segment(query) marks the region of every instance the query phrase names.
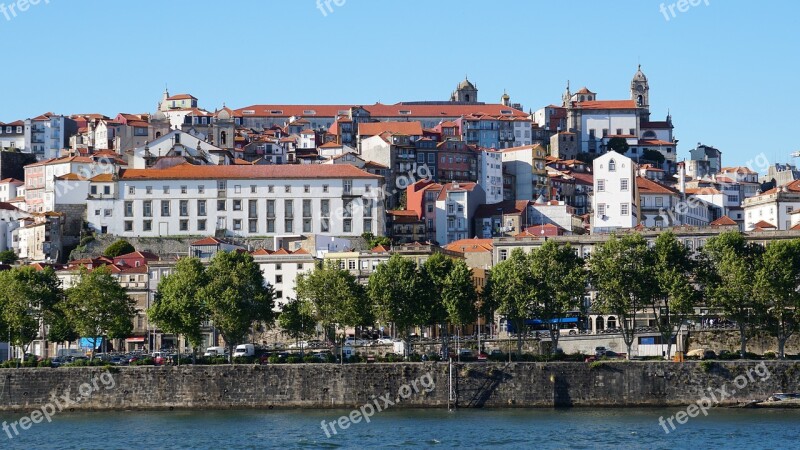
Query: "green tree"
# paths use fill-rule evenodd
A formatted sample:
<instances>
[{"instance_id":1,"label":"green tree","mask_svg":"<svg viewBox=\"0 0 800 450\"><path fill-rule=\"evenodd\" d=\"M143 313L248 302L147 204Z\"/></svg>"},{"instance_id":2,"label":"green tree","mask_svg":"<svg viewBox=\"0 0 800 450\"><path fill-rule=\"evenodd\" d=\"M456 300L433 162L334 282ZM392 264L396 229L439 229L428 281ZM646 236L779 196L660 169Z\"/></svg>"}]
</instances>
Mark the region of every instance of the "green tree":
<instances>
[{"instance_id":1,"label":"green tree","mask_svg":"<svg viewBox=\"0 0 800 450\"><path fill-rule=\"evenodd\" d=\"M759 321L759 307L754 290L753 277L759 270L763 249L760 245L748 243L739 231L728 231L708 240L702 250L706 257L708 264L704 273L705 290L707 295L707 302L712 306L720 309L726 318L737 323L740 336L740 353L743 359L746 355L747 342L756 332Z\"/></svg>"},{"instance_id":2,"label":"green tree","mask_svg":"<svg viewBox=\"0 0 800 450\"><path fill-rule=\"evenodd\" d=\"M411 327L425 324L427 320L426 308L431 299L432 283L424 270L420 270L414 261L395 254L386 263L380 264L370 276L367 289L370 297L374 303L377 319L384 323L393 323L397 332L407 338Z\"/></svg>"},{"instance_id":3,"label":"green tree","mask_svg":"<svg viewBox=\"0 0 800 450\"><path fill-rule=\"evenodd\" d=\"M239 252L222 252L217 253L206 270L207 283L201 288L198 294L206 307L210 318L218 332L223 336L232 362L233 348L245 339L254 322L262 322L271 327L275 320L274 303L274 290L269 286L265 286L262 272L249 253Z\"/></svg>"},{"instance_id":4,"label":"green tree","mask_svg":"<svg viewBox=\"0 0 800 450\"><path fill-rule=\"evenodd\" d=\"M302 274L297 277L295 291L298 299L309 302L316 323L320 323L328 339L333 339L335 334L334 326L338 324L343 327L368 325L373 323L372 308L368 301L363 287L353 275L348 271L339 267L336 261L328 261L316 268L313 272Z\"/></svg>"},{"instance_id":5,"label":"green tree","mask_svg":"<svg viewBox=\"0 0 800 450\"><path fill-rule=\"evenodd\" d=\"M529 257L520 249L514 249L507 260L503 261L495 266L490 273L487 282L487 287L492 299L492 303L497 305L497 312L505 316L506 320L512 324L516 330L517 344L517 353L521 355L526 320L533 317L537 314L537 308L541 301L543 290L541 285L533 276Z\"/></svg>"},{"instance_id":6,"label":"green tree","mask_svg":"<svg viewBox=\"0 0 800 450\"><path fill-rule=\"evenodd\" d=\"M385 236L376 236L370 232L366 232L362 234L362 238L366 241L369 248L373 248L381 245L387 247L391 246L391 239Z\"/></svg>"},{"instance_id":7,"label":"green tree","mask_svg":"<svg viewBox=\"0 0 800 450\"><path fill-rule=\"evenodd\" d=\"M9 249L4 251L0 252L0 264L12 264L14 263L19 259L14 251Z\"/></svg>"},{"instance_id":8,"label":"green tree","mask_svg":"<svg viewBox=\"0 0 800 450\"><path fill-rule=\"evenodd\" d=\"M90 271L83 267L80 272L78 283L66 291L67 299L65 311L75 330L81 335L93 339L93 349L97 347L97 339L106 336L110 338L127 338L133 330L133 321L136 311L134 302L120 285L108 267L101 267Z\"/></svg>"},{"instance_id":9,"label":"green tree","mask_svg":"<svg viewBox=\"0 0 800 450\"><path fill-rule=\"evenodd\" d=\"M621 137L614 137L608 140L607 146L608 150L616 151L616 152L624 155L629 149L629 145L626 139Z\"/></svg>"},{"instance_id":10,"label":"green tree","mask_svg":"<svg viewBox=\"0 0 800 450\"><path fill-rule=\"evenodd\" d=\"M539 248L533 251L530 255L532 276L542 288L541 303L538 308L539 313L538 317L548 326L552 342L551 352L555 352L558 347L558 342L560 335L560 319L565 318L568 312L580 310L586 289L588 274L585 268L585 261L568 245L560 245L553 241L547 241Z\"/></svg>"},{"instance_id":11,"label":"green tree","mask_svg":"<svg viewBox=\"0 0 800 450\"><path fill-rule=\"evenodd\" d=\"M278 318L278 323L282 330L290 337L296 341L313 336L316 323L317 323L312 314L313 306L307 301L299 299L291 299L288 303L283 306Z\"/></svg>"},{"instance_id":12,"label":"green tree","mask_svg":"<svg viewBox=\"0 0 800 450\"><path fill-rule=\"evenodd\" d=\"M755 274L755 291L765 318L766 330L778 340L778 354L780 358L785 358L785 342L798 331L800 308L800 240L795 239L790 241L775 241L768 244L763 255L763 260Z\"/></svg>"},{"instance_id":13,"label":"green tree","mask_svg":"<svg viewBox=\"0 0 800 450\"><path fill-rule=\"evenodd\" d=\"M154 302L147 311L148 319L164 332L184 336L189 342L193 349L193 360L197 350L202 344L202 325L208 318L208 308L199 293L208 281L204 267L200 260L192 257L179 259L173 272L162 279L159 283Z\"/></svg>"},{"instance_id":14,"label":"green tree","mask_svg":"<svg viewBox=\"0 0 800 450\"><path fill-rule=\"evenodd\" d=\"M47 313L46 322L49 324L48 329L47 339L57 344L73 342L79 339L80 336L75 329L64 309L64 305L60 304L55 308Z\"/></svg>"},{"instance_id":15,"label":"green tree","mask_svg":"<svg viewBox=\"0 0 800 450\"><path fill-rule=\"evenodd\" d=\"M449 351L448 346L450 330L448 324L448 313L443 300L443 291L445 287L445 281L453 269L454 263L453 259L441 253L435 253L425 261L421 269L425 272L431 284L431 301L426 305L425 312L426 317L425 322L430 325L435 324L439 326L440 339L442 340L442 353L447 355Z\"/></svg>"},{"instance_id":16,"label":"green tree","mask_svg":"<svg viewBox=\"0 0 800 450\"><path fill-rule=\"evenodd\" d=\"M0 319L4 325L6 335L10 336L12 345L20 346L26 354L32 341L40 337L40 330L44 329L46 319L52 316L48 313L54 310L63 297L59 279L51 268L38 271L31 267L22 267L0 273Z\"/></svg>"},{"instance_id":17,"label":"green tree","mask_svg":"<svg viewBox=\"0 0 800 450\"><path fill-rule=\"evenodd\" d=\"M589 260L591 278L597 294L594 306L603 313L616 316L619 325L622 330L623 339L627 349L627 358L631 358L631 349L635 336L637 313L640 309L649 305L656 288L655 275L653 271L653 256L644 239L638 234L627 234L621 237L613 236L607 241L596 247Z\"/></svg>"},{"instance_id":18,"label":"green tree","mask_svg":"<svg viewBox=\"0 0 800 450\"><path fill-rule=\"evenodd\" d=\"M650 161L658 164L659 165L664 164L665 158L663 154L656 150L650 149L645 149L642 153L641 159L645 161Z\"/></svg>"},{"instance_id":19,"label":"green tree","mask_svg":"<svg viewBox=\"0 0 800 450\"><path fill-rule=\"evenodd\" d=\"M121 239L116 241L107 247L102 255L109 258L113 258L130 253L135 252L135 248L126 240Z\"/></svg>"},{"instance_id":20,"label":"green tree","mask_svg":"<svg viewBox=\"0 0 800 450\"><path fill-rule=\"evenodd\" d=\"M659 235L653 247L654 265L657 288L650 305L656 320L656 324L663 339L667 344L667 360L671 355L671 346L675 330L680 328L689 315L693 313L694 307L700 300L700 293L695 284L695 271L697 266L692 259L692 252L678 240L674 233L666 232Z\"/></svg>"},{"instance_id":21,"label":"green tree","mask_svg":"<svg viewBox=\"0 0 800 450\"><path fill-rule=\"evenodd\" d=\"M441 295L442 302L447 313L447 319L449 323L454 324L460 327L474 322L477 314L476 305L478 297L472 278L472 270L469 268L464 260L456 260L453 264L453 268L444 280L444 284Z\"/></svg>"}]
</instances>

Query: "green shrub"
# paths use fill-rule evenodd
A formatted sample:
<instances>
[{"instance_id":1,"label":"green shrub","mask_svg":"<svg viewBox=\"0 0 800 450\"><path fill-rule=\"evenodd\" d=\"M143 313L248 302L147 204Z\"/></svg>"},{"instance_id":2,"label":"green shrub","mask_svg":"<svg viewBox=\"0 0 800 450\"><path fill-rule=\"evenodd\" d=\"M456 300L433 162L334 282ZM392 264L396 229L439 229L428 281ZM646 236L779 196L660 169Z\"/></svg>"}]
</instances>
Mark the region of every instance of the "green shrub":
<instances>
[{"instance_id":1,"label":"green shrub","mask_svg":"<svg viewBox=\"0 0 800 450\"><path fill-rule=\"evenodd\" d=\"M319 362L319 359L313 355L307 355L303 357L303 362L306 363L315 363Z\"/></svg>"},{"instance_id":2,"label":"green shrub","mask_svg":"<svg viewBox=\"0 0 800 450\"><path fill-rule=\"evenodd\" d=\"M596 360L589 363L589 368L592 370L601 369L604 363L605 362L598 360Z\"/></svg>"},{"instance_id":3,"label":"green shrub","mask_svg":"<svg viewBox=\"0 0 800 450\"><path fill-rule=\"evenodd\" d=\"M763 356L764 359L777 359L777 356L775 352L765 352Z\"/></svg>"},{"instance_id":4,"label":"green shrub","mask_svg":"<svg viewBox=\"0 0 800 450\"><path fill-rule=\"evenodd\" d=\"M284 361L276 355L272 355L268 357L268 360L269 364L278 364L286 362Z\"/></svg>"},{"instance_id":5,"label":"green shrub","mask_svg":"<svg viewBox=\"0 0 800 450\"><path fill-rule=\"evenodd\" d=\"M119 256L134 252L135 248L127 241L122 239L116 241L107 247L104 252L103 255L109 258L113 258Z\"/></svg>"},{"instance_id":6,"label":"green shrub","mask_svg":"<svg viewBox=\"0 0 800 450\"><path fill-rule=\"evenodd\" d=\"M699 365L700 365L701 370L706 373L708 373L712 371L716 365L716 363L712 361L701 361Z\"/></svg>"},{"instance_id":7,"label":"green shrub","mask_svg":"<svg viewBox=\"0 0 800 450\"><path fill-rule=\"evenodd\" d=\"M300 363L302 362L302 358L299 356L292 355L288 357L286 362L290 364L295 364Z\"/></svg>"}]
</instances>

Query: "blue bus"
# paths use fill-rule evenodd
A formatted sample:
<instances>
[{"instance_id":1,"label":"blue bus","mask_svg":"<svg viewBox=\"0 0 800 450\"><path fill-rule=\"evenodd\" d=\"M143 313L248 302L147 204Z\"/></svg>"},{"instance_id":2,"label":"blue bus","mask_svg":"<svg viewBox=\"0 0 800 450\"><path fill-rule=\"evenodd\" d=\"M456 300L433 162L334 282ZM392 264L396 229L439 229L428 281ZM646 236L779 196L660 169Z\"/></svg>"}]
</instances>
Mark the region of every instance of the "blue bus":
<instances>
[{"instance_id":1,"label":"blue bus","mask_svg":"<svg viewBox=\"0 0 800 450\"><path fill-rule=\"evenodd\" d=\"M552 324L558 324L558 329L562 330L561 334L567 334L574 335L579 334L580 329L585 329L586 325L585 318L578 316L571 316L569 317L556 318L545 321L541 319L526 319L524 332L531 333L549 331ZM501 320L501 328L512 334L517 334L515 324L505 318Z\"/></svg>"}]
</instances>

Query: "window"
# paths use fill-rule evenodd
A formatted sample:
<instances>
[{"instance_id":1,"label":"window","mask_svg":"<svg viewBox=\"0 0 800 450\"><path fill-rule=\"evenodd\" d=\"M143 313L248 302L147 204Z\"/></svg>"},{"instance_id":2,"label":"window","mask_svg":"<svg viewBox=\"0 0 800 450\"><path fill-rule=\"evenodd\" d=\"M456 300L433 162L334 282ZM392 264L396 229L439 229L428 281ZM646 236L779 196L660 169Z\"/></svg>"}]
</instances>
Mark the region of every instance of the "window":
<instances>
[{"instance_id":1,"label":"window","mask_svg":"<svg viewBox=\"0 0 800 450\"><path fill-rule=\"evenodd\" d=\"M311 200L303 200L302 205L303 218L308 218L312 217L312 205Z\"/></svg>"},{"instance_id":2,"label":"window","mask_svg":"<svg viewBox=\"0 0 800 450\"><path fill-rule=\"evenodd\" d=\"M365 233L369 232L370 234L372 231L372 219L364 219L363 222L363 228L362 232Z\"/></svg>"},{"instance_id":3,"label":"window","mask_svg":"<svg viewBox=\"0 0 800 450\"><path fill-rule=\"evenodd\" d=\"M343 186L344 194L351 194L352 188L352 180L344 180L343 182Z\"/></svg>"},{"instance_id":4,"label":"window","mask_svg":"<svg viewBox=\"0 0 800 450\"><path fill-rule=\"evenodd\" d=\"M133 202L131 201L126 201L124 204L124 216L127 217L133 217Z\"/></svg>"},{"instance_id":5,"label":"window","mask_svg":"<svg viewBox=\"0 0 800 450\"><path fill-rule=\"evenodd\" d=\"M625 178L624 178L620 180L620 187L621 191L628 191L629 189L629 179Z\"/></svg>"},{"instance_id":6,"label":"window","mask_svg":"<svg viewBox=\"0 0 800 450\"><path fill-rule=\"evenodd\" d=\"M304 185L304 193L310 193L310 185Z\"/></svg>"},{"instance_id":7,"label":"window","mask_svg":"<svg viewBox=\"0 0 800 450\"><path fill-rule=\"evenodd\" d=\"M343 206L343 217L348 218L352 217L352 209L353 201L350 199L344 201Z\"/></svg>"},{"instance_id":8,"label":"window","mask_svg":"<svg viewBox=\"0 0 800 450\"><path fill-rule=\"evenodd\" d=\"M274 193L274 186L272 185L268 185L268 193Z\"/></svg>"},{"instance_id":9,"label":"window","mask_svg":"<svg viewBox=\"0 0 800 450\"><path fill-rule=\"evenodd\" d=\"M233 200L233 210L236 211L241 211L242 209L242 201L237 199L235 200Z\"/></svg>"},{"instance_id":10,"label":"window","mask_svg":"<svg viewBox=\"0 0 800 450\"><path fill-rule=\"evenodd\" d=\"M240 231L242 228L242 223L241 219L234 219L233 222L233 229L236 231Z\"/></svg>"},{"instance_id":11,"label":"window","mask_svg":"<svg viewBox=\"0 0 800 450\"><path fill-rule=\"evenodd\" d=\"M293 200L285 200L284 203L284 214L285 218L292 218L294 217L293 204Z\"/></svg>"},{"instance_id":12,"label":"window","mask_svg":"<svg viewBox=\"0 0 800 450\"><path fill-rule=\"evenodd\" d=\"M348 260L348 269L351 270L355 270L357 267L356 260Z\"/></svg>"},{"instance_id":13,"label":"window","mask_svg":"<svg viewBox=\"0 0 800 450\"><path fill-rule=\"evenodd\" d=\"M285 185L284 190L285 193L291 193L291 186L289 185Z\"/></svg>"},{"instance_id":14,"label":"window","mask_svg":"<svg viewBox=\"0 0 800 450\"><path fill-rule=\"evenodd\" d=\"M616 129L616 134L619 136L623 134L622 131L622 129Z\"/></svg>"},{"instance_id":15,"label":"window","mask_svg":"<svg viewBox=\"0 0 800 450\"><path fill-rule=\"evenodd\" d=\"M249 233L256 233L258 230L258 220L256 219L249 219L248 225L249 223L248 229Z\"/></svg>"},{"instance_id":16,"label":"window","mask_svg":"<svg viewBox=\"0 0 800 450\"><path fill-rule=\"evenodd\" d=\"M270 218L274 218L275 216L275 200L267 200L267 217Z\"/></svg>"},{"instance_id":17,"label":"window","mask_svg":"<svg viewBox=\"0 0 800 450\"><path fill-rule=\"evenodd\" d=\"M199 185L198 188L198 194L204 194L205 189L204 186L205 185Z\"/></svg>"},{"instance_id":18,"label":"window","mask_svg":"<svg viewBox=\"0 0 800 450\"><path fill-rule=\"evenodd\" d=\"M636 134L635 129L629 129L629 135L635 136Z\"/></svg>"},{"instance_id":19,"label":"window","mask_svg":"<svg viewBox=\"0 0 800 450\"><path fill-rule=\"evenodd\" d=\"M659 196L655 198L655 206L662 206L663 204L663 198Z\"/></svg>"},{"instance_id":20,"label":"window","mask_svg":"<svg viewBox=\"0 0 800 450\"><path fill-rule=\"evenodd\" d=\"M162 200L161 203L161 216L164 217L169 217L170 215L170 204L171 202L167 200Z\"/></svg>"},{"instance_id":21,"label":"window","mask_svg":"<svg viewBox=\"0 0 800 450\"><path fill-rule=\"evenodd\" d=\"M189 221L186 219L181 219L179 223L179 230L182 231L188 231L189 225Z\"/></svg>"},{"instance_id":22,"label":"window","mask_svg":"<svg viewBox=\"0 0 800 450\"><path fill-rule=\"evenodd\" d=\"M311 233L312 231L312 220L307 218L303 220L303 232L306 233Z\"/></svg>"},{"instance_id":23,"label":"window","mask_svg":"<svg viewBox=\"0 0 800 450\"><path fill-rule=\"evenodd\" d=\"M218 200L217 203L217 211L225 211L226 209L226 201L224 200Z\"/></svg>"},{"instance_id":24,"label":"window","mask_svg":"<svg viewBox=\"0 0 800 450\"><path fill-rule=\"evenodd\" d=\"M267 219L267 232L270 233L274 233L275 231L275 219Z\"/></svg>"},{"instance_id":25,"label":"window","mask_svg":"<svg viewBox=\"0 0 800 450\"><path fill-rule=\"evenodd\" d=\"M152 193L152 186L146 186L146 193L147 195L151 195Z\"/></svg>"},{"instance_id":26,"label":"window","mask_svg":"<svg viewBox=\"0 0 800 450\"><path fill-rule=\"evenodd\" d=\"M278 284L282 283L283 279L283 276L281 275L276 275L275 279L275 283Z\"/></svg>"},{"instance_id":27,"label":"window","mask_svg":"<svg viewBox=\"0 0 800 450\"><path fill-rule=\"evenodd\" d=\"M738 196L736 195L728 195L727 198L729 202L732 202L737 203L738 201ZM789 212L788 209L787 212Z\"/></svg>"},{"instance_id":28,"label":"window","mask_svg":"<svg viewBox=\"0 0 800 450\"><path fill-rule=\"evenodd\" d=\"M612 160L614 159L610 160L608 166L608 170L609 172L613 172L616 171L616 164L614 160Z\"/></svg>"},{"instance_id":29,"label":"window","mask_svg":"<svg viewBox=\"0 0 800 450\"><path fill-rule=\"evenodd\" d=\"M97 187L96 185L92 185L90 188L90 194L93 195L97 195Z\"/></svg>"},{"instance_id":30,"label":"window","mask_svg":"<svg viewBox=\"0 0 800 450\"><path fill-rule=\"evenodd\" d=\"M187 217L189 215L188 208L188 200L180 200L179 205L179 215L183 217ZM188 230L188 225L187 228Z\"/></svg>"},{"instance_id":31,"label":"window","mask_svg":"<svg viewBox=\"0 0 800 450\"><path fill-rule=\"evenodd\" d=\"M292 233L293 231L293 219L286 219L285 222L285 226L284 228L286 233Z\"/></svg>"},{"instance_id":32,"label":"window","mask_svg":"<svg viewBox=\"0 0 800 450\"><path fill-rule=\"evenodd\" d=\"M143 202L143 216L146 217L152 217L152 201L148 200Z\"/></svg>"},{"instance_id":33,"label":"window","mask_svg":"<svg viewBox=\"0 0 800 450\"><path fill-rule=\"evenodd\" d=\"M132 232L133 230L133 221L125 221L124 224L124 231L128 232Z\"/></svg>"},{"instance_id":34,"label":"window","mask_svg":"<svg viewBox=\"0 0 800 450\"><path fill-rule=\"evenodd\" d=\"M283 292L279 290L277 291L275 291L275 293L276 299L281 299L283 296Z\"/></svg>"},{"instance_id":35,"label":"window","mask_svg":"<svg viewBox=\"0 0 800 450\"><path fill-rule=\"evenodd\" d=\"M329 185L325 184L322 187L323 194L324 193L328 193L329 191Z\"/></svg>"},{"instance_id":36,"label":"window","mask_svg":"<svg viewBox=\"0 0 800 450\"><path fill-rule=\"evenodd\" d=\"M197 215L200 216L205 216L207 215L206 204L206 200L198 200L197 203Z\"/></svg>"},{"instance_id":37,"label":"window","mask_svg":"<svg viewBox=\"0 0 800 450\"><path fill-rule=\"evenodd\" d=\"M282 270L282 264L280 263L276 263L275 266L275 270L278 271Z\"/></svg>"},{"instance_id":38,"label":"window","mask_svg":"<svg viewBox=\"0 0 800 450\"><path fill-rule=\"evenodd\" d=\"M135 187L133 186L129 186L128 189L128 194L131 195L135 195Z\"/></svg>"},{"instance_id":39,"label":"window","mask_svg":"<svg viewBox=\"0 0 800 450\"><path fill-rule=\"evenodd\" d=\"M150 220L145 220L143 221L143 225L142 227L143 231L148 232L152 230L152 221Z\"/></svg>"},{"instance_id":40,"label":"window","mask_svg":"<svg viewBox=\"0 0 800 450\"><path fill-rule=\"evenodd\" d=\"M598 179L597 182L597 191L600 192L604 192L605 190L605 180L601 179Z\"/></svg>"},{"instance_id":41,"label":"window","mask_svg":"<svg viewBox=\"0 0 800 450\"><path fill-rule=\"evenodd\" d=\"M188 192L188 187L184 185L185 186L181 186L181 194L187 194Z\"/></svg>"},{"instance_id":42,"label":"window","mask_svg":"<svg viewBox=\"0 0 800 450\"><path fill-rule=\"evenodd\" d=\"M241 185L234 185L234 193L236 194L240 194L241 192Z\"/></svg>"},{"instance_id":43,"label":"window","mask_svg":"<svg viewBox=\"0 0 800 450\"><path fill-rule=\"evenodd\" d=\"M500 261L504 261L507 260L508 254L508 250L504 249L501 249L499 252L499 257Z\"/></svg>"},{"instance_id":44,"label":"window","mask_svg":"<svg viewBox=\"0 0 800 450\"><path fill-rule=\"evenodd\" d=\"M597 212L598 216L603 217L606 215L606 205L604 204L598 204L597 208Z\"/></svg>"},{"instance_id":45,"label":"window","mask_svg":"<svg viewBox=\"0 0 800 450\"><path fill-rule=\"evenodd\" d=\"M256 200L249 200L248 203L248 217L251 218L257 218L258 216L258 201Z\"/></svg>"},{"instance_id":46,"label":"window","mask_svg":"<svg viewBox=\"0 0 800 450\"><path fill-rule=\"evenodd\" d=\"M371 199L364 199L362 200L363 204L363 215L365 218L368 217L372 217L373 215L373 204Z\"/></svg>"},{"instance_id":47,"label":"window","mask_svg":"<svg viewBox=\"0 0 800 450\"><path fill-rule=\"evenodd\" d=\"M200 231L205 231L206 229L206 220L204 219L202 219L197 221L197 230Z\"/></svg>"},{"instance_id":48,"label":"window","mask_svg":"<svg viewBox=\"0 0 800 450\"><path fill-rule=\"evenodd\" d=\"M163 186L163 194L169 194L170 192L170 187L168 186Z\"/></svg>"},{"instance_id":49,"label":"window","mask_svg":"<svg viewBox=\"0 0 800 450\"><path fill-rule=\"evenodd\" d=\"M226 181L218 181L217 186L219 191L225 191L226 189Z\"/></svg>"},{"instance_id":50,"label":"window","mask_svg":"<svg viewBox=\"0 0 800 450\"><path fill-rule=\"evenodd\" d=\"M251 185L250 187L250 191L252 194L256 194L257 192L257 186L255 185Z\"/></svg>"},{"instance_id":51,"label":"window","mask_svg":"<svg viewBox=\"0 0 800 450\"><path fill-rule=\"evenodd\" d=\"M629 214L629 204L625 203L621 203L623 204L620 204L620 212L622 216L628 216Z\"/></svg>"}]
</instances>

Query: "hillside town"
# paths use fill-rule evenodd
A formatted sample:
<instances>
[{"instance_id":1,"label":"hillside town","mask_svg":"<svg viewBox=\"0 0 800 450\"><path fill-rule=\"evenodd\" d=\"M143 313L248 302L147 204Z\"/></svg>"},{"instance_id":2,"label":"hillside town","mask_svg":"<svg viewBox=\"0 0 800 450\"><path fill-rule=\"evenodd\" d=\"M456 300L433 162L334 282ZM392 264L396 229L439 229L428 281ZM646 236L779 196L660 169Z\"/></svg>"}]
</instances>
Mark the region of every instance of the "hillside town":
<instances>
[{"instance_id":1,"label":"hillside town","mask_svg":"<svg viewBox=\"0 0 800 450\"><path fill-rule=\"evenodd\" d=\"M640 66L630 81L619 80L629 95L610 100L584 86L575 91L568 81L560 100L546 106L516 104L506 91L491 102L468 77L458 83L447 100L406 101L394 104L290 105L254 104L233 109L224 104L209 110L194 95L163 92L153 113L50 113L0 124L0 251L7 256L0 268L25 267L53 270L65 289L75 286L83 273L105 267L136 304L131 334L110 343L118 351L188 350L190 343L152 323L147 313L158 297L159 285L182 258L193 257L207 265L219 252L249 253L274 294L276 312L297 298L297 279L330 262L363 283L395 254L421 265L437 253L467 263L475 289L480 293L494 267L510 258L516 248L530 252L550 242L569 245L582 259L616 236L636 233L652 244L668 230L689 250L698 250L723 232L740 231L747 242L761 244L800 238L800 170L791 163L771 162L761 153L744 166L723 165L723 150L703 144L680 143L669 111L651 111L651 95L658 95ZM592 307L596 292L588 288L575 311L574 333L595 335L618 328L624 316ZM459 332L492 339L512 334L511 319L500 312L483 312ZM55 355L60 344L47 340L45 325L26 351L41 358ZM290 340L277 329L252 334L252 342L264 346ZM229 344L207 323L199 350ZM131 253L104 256L105 248L119 239L133 244ZM418 326L413 333L427 339L439 337L441 330ZM655 327L659 317L645 312L633 324ZM381 324L380 336L397 337L397 329ZM0 356L12 354L7 342ZM85 337L70 345L87 346Z\"/></svg>"}]
</instances>

